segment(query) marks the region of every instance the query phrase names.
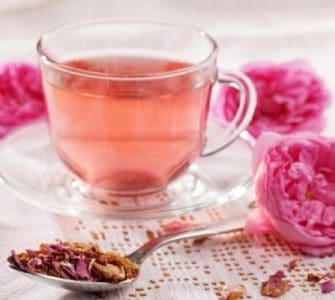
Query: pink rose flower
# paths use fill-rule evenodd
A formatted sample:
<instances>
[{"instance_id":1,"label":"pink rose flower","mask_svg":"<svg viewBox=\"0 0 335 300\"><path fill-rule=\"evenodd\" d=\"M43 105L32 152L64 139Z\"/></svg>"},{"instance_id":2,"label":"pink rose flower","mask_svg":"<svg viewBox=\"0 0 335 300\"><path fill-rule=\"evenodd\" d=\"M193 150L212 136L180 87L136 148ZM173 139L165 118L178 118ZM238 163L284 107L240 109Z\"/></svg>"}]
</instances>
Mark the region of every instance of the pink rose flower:
<instances>
[{"instance_id":1,"label":"pink rose flower","mask_svg":"<svg viewBox=\"0 0 335 300\"><path fill-rule=\"evenodd\" d=\"M45 114L45 105L40 73L38 67L23 63L11 63L0 67L0 137L4 136L15 127L19 125L24 124Z\"/></svg>"},{"instance_id":2,"label":"pink rose flower","mask_svg":"<svg viewBox=\"0 0 335 300\"><path fill-rule=\"evenodd\" d=\"M335 139L321 137L314 133L302 132L287 136L268 132L261 135L257 142L253 155L253 169L255 173L255 193L257 205L256 211L249 216L246 226L246 230L253 233L277 231L283 238L292 243L306 253L316 255L331 253L335 251Z\"/></svg>"},{"instance_id":3,"label":"pink rose flower","mask_svg":"<svg viewBox=\"0 0 335 300\"><path fill-rule=\"evenodd\" d=\"M325 123L323 112L330 100L330 95L322 80L313 70L306 61L294 61L280 64L270 63L252 63L242 67L242 71L251 79L255 86L258 100L256 110L253 118L247 130L255 137L258 137L262 131L274 131L280 133L290 133L298 131L307 131L320 132L324 129ZM220 91L219 96L214 106L214 114L219 118L230 121L234 116L237 110L239 99L238 91L232 87L227 86L223 86Z\"/></svg>"}]
</instances>

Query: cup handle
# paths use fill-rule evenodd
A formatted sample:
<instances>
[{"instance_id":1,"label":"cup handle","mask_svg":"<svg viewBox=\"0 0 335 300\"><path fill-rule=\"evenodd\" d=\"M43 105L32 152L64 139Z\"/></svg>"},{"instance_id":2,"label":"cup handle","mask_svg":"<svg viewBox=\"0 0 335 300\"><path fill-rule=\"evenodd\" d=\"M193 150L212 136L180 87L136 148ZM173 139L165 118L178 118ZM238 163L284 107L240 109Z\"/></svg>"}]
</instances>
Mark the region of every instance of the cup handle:
<instances>
[{"instance_id":1,"label":"cup handle","mask_svg":"<svg viewBox=\"0 0 335 300\"><path fill-rule=\"evenodd\" d=\"M250 136L247 132L243 132L246 129L252 119L256 106L256 99L257 101L256 92L254 86L250 79L245 75L240 72L227 72L219 71L218 80L219 84L226 84L231 85L239 90L240 99L239 106L235 115L233 119L229 124L229 125L226 129L226 134L221 138L224 140L223 144L216 148L212 150L205 152L205 146L203 152L199 155L202 157L208 157L213 155L223 150L231 144L240 136L242 131L244 135Z\"/></svg>"}]
</instances>

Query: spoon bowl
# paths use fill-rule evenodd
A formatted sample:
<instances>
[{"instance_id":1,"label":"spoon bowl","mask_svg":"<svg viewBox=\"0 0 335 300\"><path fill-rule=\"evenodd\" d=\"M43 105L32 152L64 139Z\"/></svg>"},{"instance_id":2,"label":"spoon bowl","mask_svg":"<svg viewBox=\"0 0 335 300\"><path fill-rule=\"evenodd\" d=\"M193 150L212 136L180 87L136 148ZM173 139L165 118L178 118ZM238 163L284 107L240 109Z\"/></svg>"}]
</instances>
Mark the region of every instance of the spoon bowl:
<instances>
[{"instance_id":1,"label":"spoon bowl","mask_svg":"<svg viewBox=\"0 0 335 300\"><path fill-rule=\"evenodd\" d=\"M52 286L57 287L63 288L68 290L75 291L91 293L106 292L110 292L114 290L126 287L132 284L137 278L137 277L125 280L118 283L102 282L87 281L67 279L42 274L38 273L29 272L16 267L12 265L9 265L10 268L14 270L22 273L26 276L34 280L37 280Z\"/></svg>"},{"instance_id":2,"label":"spoon bowl","mask_svg":"<svg viewBox=\"0 0 335 300\"><path fill-rule=\"evenodd\" d=\"M73 291L77 291L91 293L105 292L109 292L118 289L123 288L133 283L137 278L137 277L125 280L118 283L102 282L89 281L85 280L77 280L61 278L53 276L46 275L38 273L34 273L23 270L12 265L9 265L10 268L14 270L22 273L26 276L32 279L40 281L53 286L58 286L58 287Z\"/></svg>"}]
</instances>

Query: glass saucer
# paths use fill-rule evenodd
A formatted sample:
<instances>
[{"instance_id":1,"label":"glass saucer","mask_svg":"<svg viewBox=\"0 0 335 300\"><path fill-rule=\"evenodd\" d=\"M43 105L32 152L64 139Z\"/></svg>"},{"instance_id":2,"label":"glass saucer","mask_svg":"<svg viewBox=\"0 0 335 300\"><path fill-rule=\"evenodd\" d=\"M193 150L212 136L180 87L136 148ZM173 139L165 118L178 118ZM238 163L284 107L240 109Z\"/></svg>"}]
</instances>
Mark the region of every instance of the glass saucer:
<instances>
[{"instance_id":1,"label":"glass saucer","mask_svg":"<svg viewBox=\"0 0 335 300\"><path fill-rule=\"evenodd\" d=\"M101 196L97 193L91 193L91 188L79 180L67 170L53 149L48 132L48 124L44 121L40 121L18 129L3 140L0 145L0 179L7 188L20 199L32 205L57 213L85 217L96 217L132 219L139 218L163 218L219 205L236 199L245 194L251 184L250 155L250 140L241 138L223 151L213 156L197 160L186 173L174 181L163 191L153 194L129 197L110 195ZM214 129L209 129L210 133L217 137Z\"/></svg>"}]
</instances>

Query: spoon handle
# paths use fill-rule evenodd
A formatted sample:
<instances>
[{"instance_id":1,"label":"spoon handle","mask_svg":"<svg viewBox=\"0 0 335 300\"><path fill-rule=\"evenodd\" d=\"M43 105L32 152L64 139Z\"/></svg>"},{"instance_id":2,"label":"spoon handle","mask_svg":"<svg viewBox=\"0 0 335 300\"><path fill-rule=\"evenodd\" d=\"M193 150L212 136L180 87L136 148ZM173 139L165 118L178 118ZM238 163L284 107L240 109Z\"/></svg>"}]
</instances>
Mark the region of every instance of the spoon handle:
<instances>
[{"instance_id":1,"label":"spoon handle","mask_svg":"<svg viewBox=\"0 0 335 300\"><path fill-rule=\"evenodd\" d=\"M135 263L140 264L154 251L161 247L173 242L191 238L199 238L213 235L233 232L243 230L245 222L245 216L241 216L228 220L210 224L203 224L196 226L192 227L189 229L181 231L160 236L149 241L144 244L139 248L129 255L127 257Z\"/></svg>"}]
</instances>

